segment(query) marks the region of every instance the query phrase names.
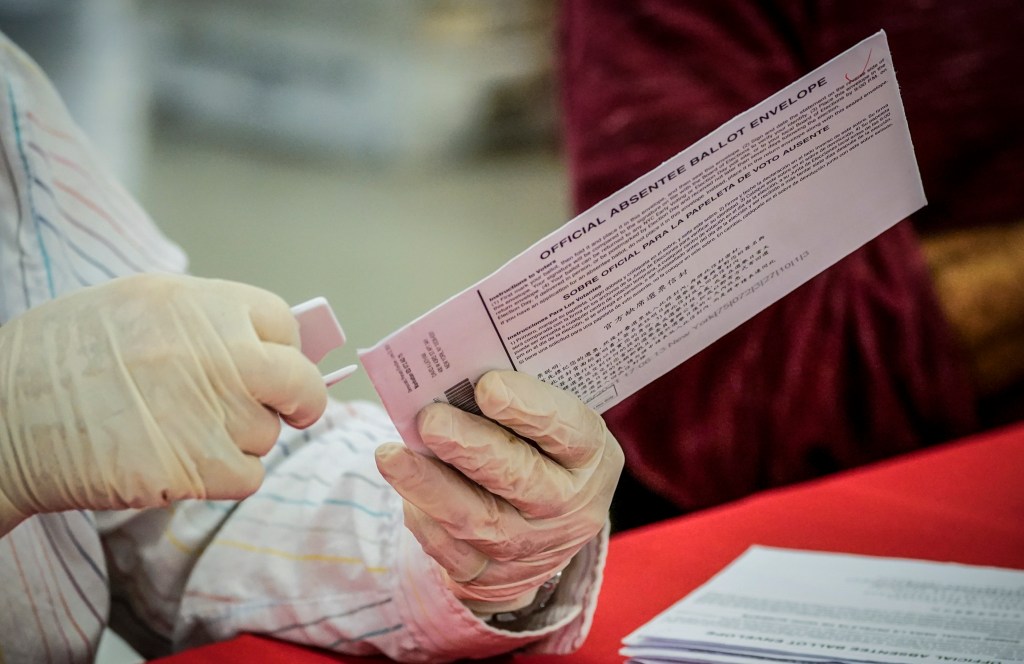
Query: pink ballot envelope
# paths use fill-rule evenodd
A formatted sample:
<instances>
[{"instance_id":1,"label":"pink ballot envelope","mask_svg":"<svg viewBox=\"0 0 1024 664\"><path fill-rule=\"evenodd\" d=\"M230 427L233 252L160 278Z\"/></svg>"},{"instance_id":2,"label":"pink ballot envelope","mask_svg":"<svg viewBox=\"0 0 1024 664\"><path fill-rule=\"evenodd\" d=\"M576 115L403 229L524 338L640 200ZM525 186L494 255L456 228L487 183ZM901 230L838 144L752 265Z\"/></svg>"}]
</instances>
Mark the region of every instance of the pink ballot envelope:
<instances>
[{"instance_id":1,"label":"pink ballot envelope","mask_svg":"<svg viewBox=\"0 0 1024 664\"><path fill-rule=\"evenodd\" d=\"M424 449L415 426L416 413L434 400L474 411L473 385L489 369L517 369L573 393L598 412L605 411L669 371L926 204L886 35L880 31L723 125L709 135L548 235L493 273L358 355L403 439L411 448Z\"/></svg>"}]
</instances>

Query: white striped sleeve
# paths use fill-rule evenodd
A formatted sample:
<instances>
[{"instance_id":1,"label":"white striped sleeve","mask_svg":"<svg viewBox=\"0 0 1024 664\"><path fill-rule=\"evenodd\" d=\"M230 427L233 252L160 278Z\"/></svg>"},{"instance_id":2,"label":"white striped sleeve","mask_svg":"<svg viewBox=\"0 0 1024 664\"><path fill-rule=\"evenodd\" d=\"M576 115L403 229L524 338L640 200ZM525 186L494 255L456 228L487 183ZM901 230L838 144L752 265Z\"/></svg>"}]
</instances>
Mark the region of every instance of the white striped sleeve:
<instances>
[{"instance_id":1,"label":"white striped sleeve","mask_svg":"<svg viewBox=\"0 0 1024 664\"><path fill-rule=\"evenodd\" d=\"M268 476L258 492L241 503L192 501L158 517L137 518L121 526L107 541L114 542L112 579L128 592L124 603L178 649L248 632L352 654L385 654L400 661L438 661L487 656L525 647L563 653L578 647L589 626L599 584L606 534L584 549L567 571L554 603L539 614L535 630L513 633L493 629L472 615L445 587L437 564L426 555L402 523L401 499L376 470L372 452L382 441L397 440L397 434L382 410L372 403L332 403L322 421L304 433L290 430L267 459ZM160 593L139 592L148 585L132 581L140 576L160 581ZM118 540L132 544L118 552Z\"/></svg>"}]
</instances>

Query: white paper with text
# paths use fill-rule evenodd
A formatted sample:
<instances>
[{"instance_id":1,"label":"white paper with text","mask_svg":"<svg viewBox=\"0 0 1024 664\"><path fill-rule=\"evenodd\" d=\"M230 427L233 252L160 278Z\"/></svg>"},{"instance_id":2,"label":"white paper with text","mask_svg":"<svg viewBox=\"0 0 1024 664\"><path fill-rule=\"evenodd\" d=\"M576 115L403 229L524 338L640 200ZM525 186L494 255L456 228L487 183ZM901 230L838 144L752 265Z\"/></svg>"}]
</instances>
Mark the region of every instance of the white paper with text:
<instances>
[{"instance_id":1,"label":"white paper with text","mask_svg":"<svg viewBox=\"0 0 1024 664\"><path fill-rule=\"evenodd\" d=\"M924 205L924 195L885 35L881 31L754 107L533 245L499 270L358 355L405 443L423 450L414 422L418 410L435 400L473 411L472 385L490 369L517 369L573 393L601 413L667 372Z\"/></svg>"},{"instance_id":2,"label":"white paper with text","mask_svg":"<svg viewBox=\"0 0 1024 664\"><path fill-rule=\"evenodd\" d=\"M625 638L622 653L635 662L669 661L750 663L761 661L858 662L942 664L1007 664L1024 662L1024 571L926 561L789 550L755 546L701 587Z\"/></svg>"}]
</instances>

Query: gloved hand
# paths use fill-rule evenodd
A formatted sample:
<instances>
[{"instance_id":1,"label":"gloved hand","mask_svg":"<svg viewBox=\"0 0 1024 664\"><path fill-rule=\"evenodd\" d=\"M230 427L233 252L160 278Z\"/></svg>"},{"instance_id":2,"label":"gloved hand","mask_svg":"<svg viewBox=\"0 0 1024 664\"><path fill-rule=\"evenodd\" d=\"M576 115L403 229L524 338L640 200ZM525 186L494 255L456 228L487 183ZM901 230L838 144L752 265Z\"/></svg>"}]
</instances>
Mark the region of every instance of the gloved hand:
<instances>
[{"instance_id":1,"label":"gloved hand","mask_svg":"<svg viewBox=\"0 0 1024 664\"><path fill-rule=\"evenodd\" d=\"M494 422L444 404L432 404L419 412L418 427L424 443L438 458L430 458L395 443L377 448L377 468L405 499L405 522L425 551L445 569L451 589L470 609L480 614L512 611L530 604L539 586L567 566L573 556L603 528L623 463L623 453L601 417L572 395L525 374L512 371L487 373L476 386L475 396L481 411Z\"/></svg>"},{"instance_id":2,"label":"gloved hand","mask_svg":"<svg viewBox=\"0 0 1024 664\"><path fill-rule=\"evenodd\" d=\"M263 469L258 456L267 453L280 434L280 416L296 427L308 426L319 418L326 406L326 391L316 367L299 353L298 324L284 301L261 289L237 283L169 275L138 275L85 289L42 305L0 327L0 502L0 536L32 514L78 508L107 509L160 506L184 498L237 499L252 493L262 481Z\"/></svg>"}]
</instances>

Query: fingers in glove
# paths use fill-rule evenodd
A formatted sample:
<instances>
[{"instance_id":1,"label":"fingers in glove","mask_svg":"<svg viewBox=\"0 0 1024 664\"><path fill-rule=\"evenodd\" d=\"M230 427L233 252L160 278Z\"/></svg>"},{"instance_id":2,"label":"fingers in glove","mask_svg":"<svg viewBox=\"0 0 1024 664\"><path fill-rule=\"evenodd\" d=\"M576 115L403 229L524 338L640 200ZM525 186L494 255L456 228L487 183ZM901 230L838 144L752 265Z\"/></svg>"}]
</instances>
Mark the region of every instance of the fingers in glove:
<instances>
[{"instance_id":1,"label":"fingers in glove","mask_svg":"<svg viewBox=\"0 0 1024 664\"><path fill-rule=\"evenodd\" d=\"M577 492L579 482L564 468L529 443L491 421L465 412L446 404L431 404L419 412L417 421L421 437L425 445L440 459L454 467L474 482L504 499L521 511L532 516L544 515L552 509L557 512Z\"/></svg>"},{"instance_id":2,"label":"fingers in glove","mask_svg":"<svg viewBox=\"0 0 1024 664\"><path fill-rule=\"evenodd\" d=\"M247 309L253 332L259 341L253 340L249 332L238 327L238 321L213 325L225 335L234 362L250 395L258 401L277 413L292 426L303 428L312 424L320 417L326 407L327 395L322 379L315 365L301 355L298 323L286 302L273 293L247 284L217 280L208 280L209 290L220 300L227 299L244 305Z\"/></svg>"},{"instance_id":3,"label":"fingers in glove","mask_svg":"<svg viewBox=\"0 0 1024 664\"><path fill-rule=\"evenodd\" d=\"M255 344L241 343L231 349L235 364L245 386L252 397L277 413L289 424L298 428L310 426L323 414L327 403L327 392L317 367L300 353L296 347L269 343Z\"/></svg>"},{"instance_id":4,"label":"fingers in glove","mask_svg":"<svg viewBox=\"0 0 1024 664\"><path fill-rule=\"evenodd\" d=\"M265 456L281 436L281 420L277 412L255 401L246 394L237 396L235 404L229 405L225 408L225 428L228 435L242 452L256 456Z\"/></svg>"},{"instance_id":5,"label":"fingers in glove","mask_svg":"<svg viewBox=\"0 0 1024 664\"><path fill-rule=\"evenodd\" d=\"M406 500L404 506L405 523L425 551L444 569L453 592L471 607L483 612L515 610L530 603L535 595L537 587L552 576L549 566L512 563L495 563L482 553L460 540L454 538L437 522Z\"/></svg>"},{"instance_id":6,"label":"fingers in glove","mask_svg":"<svg viewBox=\"0 0 1024 664\"><path fill-rule=\"evenodd\" d=\"M243 302L248 306L250 319L257 335L262 341L300 348L299 326L288 304L280 297L270 292L257 287L242 283L223 281L215 281L219 285L226 289L234 301Z\"/></svg>"},{"instance_id":7,"label":"fingers in glove","mask_svg":"<svg viewBox=\"0 0 1024 664\"><path fill-rule=\"evenodd\" d=\"M405 525L410 530L425 552L442 566L451 580L457 583L466 583L479 577L487 567L489 559L482 553L467 543L452 537L444 527L410 502L404 501L403 509Z\"/></svg>"},{"instance_id":8,"label":"fingers in glove","mask_svg":"<svg viewBox=\"0 0 1024 664\"><path fill-rule=\"evenodd\" d=\"M488 557L498 560L509 560L526 556L543 544L528 537L529 529L522 516L512 505L466 479L462 474L438 460L420 455L400 445L388 445L379 447L376 454L378 468L387 481L407 500L432 519L454 539L467 543Z\"/></svg>"},{"instance_id":9,"label":"fingers in glove","mask_svg":"<svg viewBox=\"0 0 1024 664\"><path fill-rule=\"evenodd\" d=\"M537 443L545 452L562 466L571 470L589 467L601 459L607 448L617 448L602 418L594 411L572 394L554 387L524 373L512 371L492 371L484 375L476 386L476 401L484 415L514 430L520 435Z\"/></svg>"},{"instance_id":10,"label":"fingers in glove","mask_svg":"<svg viewBox=\"0 0 1024 664\"><path fill-rule=\"evenodd\" d=\"M205 498L212 500L239 500L252 494L261 486L265 473L264 467L257 457L242 453L236 457L228 459L208 459L201 463L198 468L206 494Z\"/></svg>"}]
</instances>

